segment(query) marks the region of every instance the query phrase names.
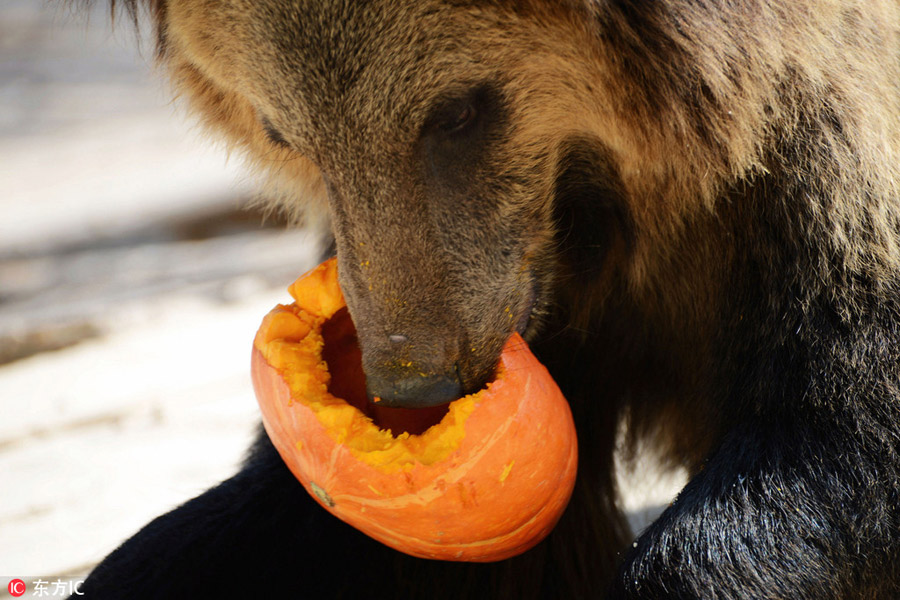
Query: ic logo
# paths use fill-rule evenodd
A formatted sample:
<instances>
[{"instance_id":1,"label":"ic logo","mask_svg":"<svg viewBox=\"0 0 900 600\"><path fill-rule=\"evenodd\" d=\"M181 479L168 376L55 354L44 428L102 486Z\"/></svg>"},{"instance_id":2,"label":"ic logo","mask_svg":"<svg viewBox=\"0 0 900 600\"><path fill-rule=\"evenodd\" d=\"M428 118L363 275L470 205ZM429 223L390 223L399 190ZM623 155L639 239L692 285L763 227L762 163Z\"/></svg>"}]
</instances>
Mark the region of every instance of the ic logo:
<instances>
[{"instance_id":1,"label":"ic logo","mask_svg":"<svg viewBox=\"0 0 900 600\"><path fill-rule=\"evenodd\" d=\"M23 595L26 591L26 585L24 581L20 579L11 579L8 584L8 591L11 596L15 597L19 597Z\"/></svg>"}]
</instances>

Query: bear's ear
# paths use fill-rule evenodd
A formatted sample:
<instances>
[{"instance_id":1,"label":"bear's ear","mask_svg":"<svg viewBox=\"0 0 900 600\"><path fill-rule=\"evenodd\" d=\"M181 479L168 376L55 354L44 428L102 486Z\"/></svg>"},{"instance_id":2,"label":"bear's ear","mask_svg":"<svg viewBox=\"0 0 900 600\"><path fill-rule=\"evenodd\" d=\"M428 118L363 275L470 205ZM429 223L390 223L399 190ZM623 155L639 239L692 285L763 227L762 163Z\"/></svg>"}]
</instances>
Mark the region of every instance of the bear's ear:
<instances>
[{"instance_id":1,"label":"bear's ear","mask_svg":"<svg viewBox=\"0 0 900 600\"><path fill-rule=\"evenodd\" d=\"M557 240L560 251L575 273L586 275L598 274L613 252L629 253L633 245L634 227L622 185L609 149L596 138L580 136L566 139L560 146L554 184L554 215L557 225Z\"/></svg>"}]
</instances>

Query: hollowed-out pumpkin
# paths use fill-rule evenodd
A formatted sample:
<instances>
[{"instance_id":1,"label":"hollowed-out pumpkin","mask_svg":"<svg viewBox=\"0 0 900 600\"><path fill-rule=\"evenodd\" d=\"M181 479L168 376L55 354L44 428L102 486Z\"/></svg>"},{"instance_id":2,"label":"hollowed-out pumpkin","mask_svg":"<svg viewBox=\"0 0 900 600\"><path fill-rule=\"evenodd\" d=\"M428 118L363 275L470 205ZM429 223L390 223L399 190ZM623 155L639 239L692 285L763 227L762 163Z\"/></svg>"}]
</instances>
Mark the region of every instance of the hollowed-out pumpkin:
<instances>
[{"instance_id":1,"label":"hollowed-out pumpkin","mask_svg":"<svg viewBox=\"0 0 900 600\"><path fill-rule=\"evenodd\" d=\"M372 537L400 551L424 558L486 562L512 557L532 547L550 532L565 508L574 486L577 458L576 436L569 407L554 381L516 333L505 346L493 381L482 390L435 409L391 409L367 402L357 336L337 283L335 260L327 261L297 280L289 290L296 303L276 307L264 319L253 344L252 376L266 431L288 467L309 492L328 511Z\"/></svg>"}]
</instances>

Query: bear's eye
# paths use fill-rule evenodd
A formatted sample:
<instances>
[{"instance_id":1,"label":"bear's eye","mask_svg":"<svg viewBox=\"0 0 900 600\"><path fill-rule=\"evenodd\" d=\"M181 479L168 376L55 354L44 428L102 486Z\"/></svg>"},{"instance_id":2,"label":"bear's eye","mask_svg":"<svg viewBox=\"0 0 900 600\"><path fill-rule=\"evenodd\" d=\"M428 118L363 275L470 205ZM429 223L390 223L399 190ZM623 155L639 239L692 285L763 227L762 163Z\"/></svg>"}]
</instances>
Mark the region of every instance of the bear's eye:
<instances>
[{"instance_id":1,"label":"bear's eye","mask_svg":"<svg viewBox=\"0 0 900 600\"><path fill-rule=\"evenodd\" d=\"M484 82L479 84L448 89L446 93L437 98L422 123L417 149L428 176L438 183L463 188L471 181L471 174L482 168L493 150L504 138L503 131L506 126L508 114L501 88L494 82Z\"/></svg>"},{"instance_id":2,"label":"bear's eye","mask_svg":"<svg viewBox=\"0 0 900 600\"><path fill-rule=\"evenodd\" d=\"M423 134L427 136L435 136L439 138L455 137L460 133L473 131L484 120L486 111L490 106L490 90L484 85L460 93L448 95L445 99L434 106L424 125Z\"/></svg>"},{"instance_id":3,"label":"bear's eye","mask_svg":"<svg viewBox=\"0 0 900 600\"><path fill-rule=\"evenodd\" d=\"M461 131L474 122L477 112L475 108L472 104L466 104L454 117L445 120L439 123L438 127L443 133L450 134L456 133Z\"/></svg>"},{"instance_id":4,"label":"bear's eye","mask_svg":"<svg viewBox=\"0 0 900 600\"><path fill-rule=\"evenodd\" d=\"M289 148L291 147L289 143L275 127L267 117L261 117L260 120L266 135L270 142L277 146L284 148Z\"/></svg>"}]
</instances>

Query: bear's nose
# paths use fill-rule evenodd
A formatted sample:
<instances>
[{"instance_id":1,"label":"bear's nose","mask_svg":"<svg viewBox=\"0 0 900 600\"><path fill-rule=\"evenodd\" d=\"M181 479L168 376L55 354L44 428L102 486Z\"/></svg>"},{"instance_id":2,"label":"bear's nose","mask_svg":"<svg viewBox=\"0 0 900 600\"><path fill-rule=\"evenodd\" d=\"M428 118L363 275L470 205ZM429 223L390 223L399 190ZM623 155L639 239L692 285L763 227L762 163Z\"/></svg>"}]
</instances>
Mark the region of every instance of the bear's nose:
<instances>
[{"instance_id":1,"label":"bear's nose","mask_svg":"<svg viewBox=\"0 0 900 600\"><path fill-rule=\"evenodd\" d=\"M416 373L395 378L366 373L366 385L369 398L382 406L404 408L423 408L447 403L460 398L463 394L463 387L455 369L452 375L417 374Z\"/></svg>"}]
</instances>

